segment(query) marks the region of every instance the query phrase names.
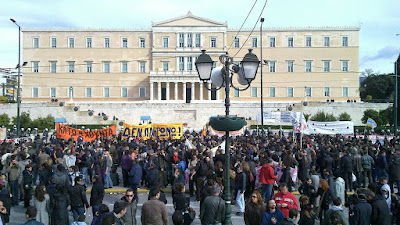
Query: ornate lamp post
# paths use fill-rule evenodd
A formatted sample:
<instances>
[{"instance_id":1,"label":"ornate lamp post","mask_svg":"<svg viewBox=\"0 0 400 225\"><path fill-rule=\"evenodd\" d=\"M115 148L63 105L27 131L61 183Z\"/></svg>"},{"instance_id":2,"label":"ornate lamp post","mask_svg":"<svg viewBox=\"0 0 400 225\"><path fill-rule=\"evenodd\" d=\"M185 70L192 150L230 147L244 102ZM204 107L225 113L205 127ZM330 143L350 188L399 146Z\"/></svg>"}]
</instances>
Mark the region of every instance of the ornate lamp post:
<instances>
[{"instance_id":1,"label":"ornate lamp post","mask_svg":"<svg viewBox=\"0 0 400 225\"><path fill-rule=\"evenodd\" d=\"M219 59L223 66L222 68L213 68L214 63L210 56L205 53L205 50L202 50L202 54L198 58L195 64L200 80L205 83L211 79L217 87L219 89L225 86L225 116L210 117L210 124L213 129L220 131L225 131L225 158L226 156L225 164L224 199L226 203L226 215L225 224L232 224L231 217L231 198L229 173L230 169L230 154L229 131L235 131L241 129L246 123L245 118L229 115L230 109L230 99L229 92L231 87L239 91L243 91L249 88L251 83L255 78L260 62L255 54L252 53L252 49L249 49L249 51L242 60L240 66L233 63L233 58L226 54L220 56ZM245 88L241 89L233 85L232 78L234 73L237 73L239 83L243 85L247 85ZM208 89L207 85L204 86Z\"/></svg>"},{"instance_id":2,"label":"ornate lamp post","mask_svg":"<svg viewBox=\"0 0 400 225\"><path fill-rule=\"evenodd\" d=\"M18 39L18 70L17 87L18 85L17 94L17 135L19 138L21 133L20 120L20 106L21 98L20 94L21 94L20 86L21 68L21 28L19 24L17 24L16 20L12 18L10 18L10 22L11 20L17 27L18 25L18 30L19 34Z\"/></svg>"}]
</instances>

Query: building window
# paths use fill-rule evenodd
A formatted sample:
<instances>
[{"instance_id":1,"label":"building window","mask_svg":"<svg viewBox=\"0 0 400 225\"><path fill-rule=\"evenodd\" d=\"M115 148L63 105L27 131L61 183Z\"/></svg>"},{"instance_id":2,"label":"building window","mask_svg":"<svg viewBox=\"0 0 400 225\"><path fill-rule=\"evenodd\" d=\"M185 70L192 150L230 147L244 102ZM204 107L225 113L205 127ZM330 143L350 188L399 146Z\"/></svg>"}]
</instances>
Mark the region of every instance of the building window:
<instances>
[{"instance_id":1,"label":"building window","mask_svg":"<svg viewBox=\"0 0 400 225\"><path fill-rule=\"evenodd\" d=\"M104 90L104 96L105 98L109 98L110 96L110 88L109 87L105 87Z\"/></svg>"},{"instance_id":2,"label":"building window","mask_svg":"<svg viewBox=\"0 0 400 225\"><path fill-rule=\"evenodd\" d=\"M37 87L33 87L32 90L32 97L34 98L38 98L39 96L39 88Z\"/></svg>"},{"instance_id":3,"label":"building window","mask_svg":"<svg viewBox=\"0 0 400 225\"><path fill-rule=\"evenodd\" d=\"M37 37L33 38L33 48L39 48L39 39L40 38Z\"/></svg>"},{"instance_id":4,"label":"building window","mask_svg":"<svg viewBox=\"0 0 400 225\"><path fill-rule=\"evenodd\" d=\"M88 73L92 73L92 62L86 62L86 72Z\"/></svg>"},{"instance_id":5,"label":"building window","mask_svg":"<svg viewBox=\"0 0 400 225\"><path fill-rule=\"evenodd\" d=\"M68 47L70 48L74 48L75 46L75 44L74 37L69 37L68 40Z\"/></svg>"},{"instance_id":6,"label":"building window","mask_svg":"<svg viewBox=\"0 0 400 225\"><path fill-rule=\"evenodd\" d=\"M276 47L276 38L274 37L270 37L269 39L270 47Z\"/></svg>"},{"instance_id":7,"label":"building window","mask_svg":"<svg viewBox=\"0 0 400 225\"><path fill-rule=\"evenodd\" d=\"M162 62L162 65L163 71L169 71L169 62Z\"/></svg>"},{"instance_id":8,"label":"building window","mask_svg":"<svg viewBox=\"0 0 400 225\"><path fill-rule=\"evenodd\" d=\"M274 61L269 61L269 72L276 72L276 62Z\"/></svg>"},{"instance_id":9,"label":"building window","mask_svg":"<svg viewBox=\"0 0 400 225\"><path fill-rule=\"evenodd\" d=\"M240 48L240 38L238 37L234 37L234 47L236 48Z\"/></svg>"},{"instance_id":10,"label":"building window","mask_svg":"<svg viewBox=\"0 0 400 225\"><path fill-rule=\"evenodd\" d=\"M312 61L305 61L305 72L312 72Z\"/></svg>"},{"instance_id":11,"label":"building window","mask_svg":"<svg viewBox=\"0 0 400 225\"><path fill-rule=\"evenodd\" d=\"M145 38L141 38L139 39L140 45L139 44L140 48L145 48L146 44L145 43Z\"/></svg>"},{"instance_id":12,"label":"building window","mask_svg":"<svg viewBox=\"0 0 400 225\"><path fill-rule=\"evenodd\" d=\"M169 46L169 38L167 37L163 37L163 46L164 48L168 48Z\"/></svg>"},{"instance_id":13,"label":"building window","mask_svg":"<svg viewBox=\"0 0 400 225\"><path fill-rule=\"evenodd\" d=\"M294 61L287 61L287 72L291 72L290 73L294 72Z\"/></svg>"},{"instance_id":14,"label":"building window","mask_svg":"<svg viewBox=\"0 0 400 225\"><path fill-rule=\"evenodd\" d=\"M75 69L75 62L68 62L68 69L69 73L74 73Z\"/></svg>"},{"instance_id":15,"label":"building window","mask_svg":"<svg viewBox=\"0 0 400 225\"><path fill-rule=\"evenodd\" d=\"M348 72L349 70L349 61L347 60L342 60L341 63L342 72Z\"/></svg>"},{"instance_id":16,"label":"building window","mask_svg":"<svg viewBox=\"0 0 400 225\"><path fill-rule=\"evenodd\" d=\"M56 48L57 46L57 41L56 37L52 37L51 40L51 48Z\"/></svg>"},{"instance_id":17,"label":"building window","mask_svg":"<svg viewBox=\"0 0 400 225\"><path fill-rule=\"evenodd\" d=\"M287 97L294 97L294 88L292 87L288 87L287 90Z\"/></svg>"},{"instance_id":18,"label":"building window","mask_svg":"<svg viewBox=\"0 0 400 225\"><path fill-rule=\"evenodd\" d=\"M139 62L139 72L141 73L145 73L146 72L145 67L146 67L146 63L144 62Z\"/></svg>"},{"instance_id":19,"label":"building window","mask_svg":"<svg viewBox=\"0 0 400 225\"><path fill-rule=\"evenodd\" d=\"M110 48L110 38L106 37L105 39L104 37L104 48Z\"/></svg>"},{"instance_id":20,"label":"building window","mask_svg":"<svg viewBox=\"0 0 400 225\"><path fill-rule=\"evenodd\" d=\"M192 33L188 33L187 36L187 47L192 47L192 39L193 41L192 37Z\"/></svg>"},{"instance_id":21,"label":"building window","mask_svg":"<svg viewBox=\"0 0 400 225\"><path fill-rule=\"evenodd\" d=\"M92 39L93 38L90 37L86 38L86 48L92 48Z\"/></svg>"},{"instance_id":22,"label":"building window","mask_svg":"<svg viewBox=\"0 0 400 225\"><path fill-rule=\"evenodd\" d=\"M179 57L179 71L183 71L184 69L184 57Z\"/></svg>"},{"instance_id":23,"label":"building window","mask_svg":"<svg viewBox=\"0 0 400 225\"><path fill-rule=\"evenodd\" d=\"M179 47L182 48L184 47L184 33L179 33L179 39L178 44L179 42Z\"/></svg>"},{"instance_id":24,"label":"building window","mask_svg":"<svg viewBox=\"0 0 400 225\"><path fill-rule=\"evenodd\" d=\"M68 90L68 96L69 98L73 98L74 96L74 88L72 87L70 87L66 90Z\"/></svg>"},{"instance_id":25,"label":"building window","mask_svg":"<svg viewBox=\"0 0 400 225\"><path fill-rule=\"evenodd\" d=\"M122 39L122 48L128 48L128 38L124 37Z\"/></svg>"},{"instance_id":26,"label":"building window","mask_svg":"<svg viewBox=\"0 0 400 225\"><path fill-rule=\"evenodd\" d=\"M294 47L294 42L293 37L288 37L288 47Z\"/></svg>"},{"instance_id":27,"label":"building window","mask_svg":"<svg viewBox=\"0 0 400 225\"><path fill-rule=\"evenodd\" d=\"M187 69L188 71L192 71L193 69L193 58L191 57L187 57Z\"/></svg>"},{"instance_id":28,"label":"building window","mask_svg":"<svg viewBox=\"0 0 400 225\"><path fill-rule=\"evenodd\" d=\"M144 87L139 87L139 98L145 98L146 96L146 88Z\"/></svg>"},{"instance_id":29,"label":"building window","mask_svg":"<svg viewBox=\"0 0 400 225\"><path fill-rule=\"evenodd\" d=\"M91 98L92 96L92 88L91 87L87 87L86 90L86 96L87 98Z\"/></svg>"},{"instance_id":30,"label":"building window","mask_svg":"<svg viewBox=\"0 0 400 225\"><path fill-rule=\"evenodd\" d=\"M330 45L330 37L326 36L324 38L324 45L325 47L329 47Z\"/></svg>"},{"instance_id":31,"label":"building window","mask_svg":"<svg viewBox=\"0 0 400 225\"><path fill-rule=\"evenodd\" d=\"M121 72L124 73L128 73L128 62L121 62Z\"/></svg>"},{"instance_id":32,"label":"building window","mask_svg":"<svg viewBox=\"0 0 400 225\"><path fill-rule=\"evenodd\" d=\"M269 97L275 97L275 87L270 87L269 90Z\"/></svg>"},{"instance_id":33,"label":"building window","mask_svg":"<svg viewBox=\"0 0 400 225\"><path fill-rule=\"evenodd\" d=\"M258 38L257 37L253 37L252 40L252 46L253 48L257 48L258 46Z\"/></svg>"},{"instance_id":34,"label":"building window","mask_svg":"<svg viewBox=\"0 0 400 225\"><path fill-rule=\"evenodd\" d=\"M50 62L50 73L56 73L56 66L57 62Z\"/></svg>"},{"instance_id":35,"label":"building window","mask_svg":"<svg viewBox=\"0 0 400 225\"><path fill-rule=\"evenodd\" d=\"M32 72L37 73L39 72L39 62L35 61L33 62L32 63Z\"/></svg>"},{"instance_id":36,"label":"building window","mask_svg":"<svg viewBox=\"0 0 400 225\"><path fill-rule=\"evenodd\" d=\"M348 88L349 87L342 87L342 96L345 97L349 97Z\"/></svg>"},{"instance_id":37,"label":"building window","mask_svg":"<svg viewBox=\"0 0 400 225\"><path fill-rule=\"evenodd\" d=\"M330 65L331 61L327 60L323 61L323 68L324 72L330 72Z\"/></svg>"},{"instance_id":38,"label":"building window","mask_svg":"<svg viewBox=\"0 0 400 225\"><path fill-rule=\"evenodd\" d=\"M257 87L252 87L251 90L251 97L257 97Z\"/></svg>"},{"instance_id":39,"label":"building window","mask_svg":"<svg viewBox=\"0 0 400 225\"><path fill-rule=\"evenodd\" d=\"M312 88L310 87L305 87L305 96L307 97L311 97L312 95Z\"/></svg>"},{"instance_id":40,"label":"building window","mask_svg":"<svg viewBox=\"0 0 400 225\"><path fill-rule=\"evenodd\" d=\"M200 33L196 33L195 44L196 46L194 47L201 47L201 34Z\"/></svg>"},{"instance_id":41,"label":"building window","mask_svg":"<svg viewBox=\"0 0 400 225\"><path fill-rule=\"evenodd\" d=\"M306 44L305 42L306 47L312 47L312 37L310 36L306 36Z\"/></svg>"},{"instance_id":42,"label":"building window","mask_svg":"<svg viewBox=\"0 0 400 225\"><path fill-rule=\"evenodd\" d=\"M50 88L50 97L55 98L56 96L56 88Z\"/></svg>"},{"instance_id":43,"label":"building window","mask_svg":"<svg viewBox=\"0 0 400 225\"><path fill-rule=\"evenodd\" d=\"M106 73L110 73L110 62L103 62L103 72Z\"/></svg>"},{"instance_id":44,"label":"building window","mask_svg":"<svg viewBox=\"0 0 400 225\"><path fill-rule=\"evenodd\" d=\"M233 97L239 97L239 90L235 89L234 88Z\"/></svg>"},{"instance_id":45,"label":"building window","mask_svg":"<svg viewBox=\"0 0 400 225\"><path fill-rule=\"evenodd\" d=\"M343 37L342 38L342 46L344 47L348 47L348 38L349 37L345 36Z\"/></svg>"},{"instance_id":46,"label":"building window","mask_svg":"<svg viewBox=\"0 0 400 225\"><path fill-rule=\"evenodd\" d=\"M324 97L330 97L330 87L324 87L323 89L324 93Z\"/></svg>"},{"instance_id":47,"label":"building window","mask_svg":"<svg viewBox=\"0 0 400 225\"><path fill-rule=\"evenodd\" d=\"M126 98L128 97L128 89L126 87L122 87L121 90L121 97Z\"/></svg>"},{"instance_id":48,"label":"building window","mask_svg":"<svg viewBox=\"0 0 400 225\"><path fill-rule=\"evenodd\" d=\"M212 37L210 40L210 47L215 48L217 47L216 42L216 37Z\"/></svg>"}]
</instances>

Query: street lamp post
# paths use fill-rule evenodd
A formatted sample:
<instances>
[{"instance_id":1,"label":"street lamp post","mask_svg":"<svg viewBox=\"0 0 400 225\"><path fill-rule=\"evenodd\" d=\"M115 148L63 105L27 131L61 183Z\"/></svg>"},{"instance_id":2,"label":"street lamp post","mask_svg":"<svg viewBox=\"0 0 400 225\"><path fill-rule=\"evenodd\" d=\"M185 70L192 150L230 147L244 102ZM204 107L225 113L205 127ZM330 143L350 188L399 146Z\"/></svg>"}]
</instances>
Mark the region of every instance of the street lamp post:
<instances>
[{"instance_id":1,"label":"street lamp post","mask_svg":"<svg viewBox=\"0 0 400 225\"><path fill-rule=\"evenodd\" d=\"M397 136L398 134L398 130L397 132L398 126L398 118L397 120L398 114L398 77L400 61L400 55L399 55L397 60L395 63L395 80L394 97L394 131L394 135Z\"/></svg>"},{"instance_id":2,"label":"street lamp post","mask_svg":"<svg viewBox=\"0 0 400 225\"><path fill-rule=\"evenodd\" d=\"M260 86L261 90L260 94L261 106L261 117L262 133L262 137L265 137L264 122L263 105L263 57L262 46L263 48L262 42L263 38L262 37L262 28L264 20L264 18L261 18L260 23L261 21L260 30L260 56L261 60L260 77L260 82L261 82Z\"/></svg>"},{"instance_id":3,"label":"street lamp post","mask_svg":"<svg viewBox=\"0 0 400 225\"><path fill-rule=\"evenodd\" d=\"M232 87L239 91L243 91L250 87L250 83L254 80L260 62L257 56L252 53L252 49L249 49L249 53L246 54L242 61L240 66L233 64L233 58L226 54L220 56L219 59L223 66L222 68L213 68L213 62L210 56L205 53L205 50L202 50L202 54L198 58L195 64L200 80L205 83L211 79L215 82L215 79L221 81L221 77L223 82L216 82L213 84L217 86L217 90L225 86L225 116L211 117L210 120L210 125L216 130L221 131L225 131L225 163L224 198L226 206L226 216L224 224L230 225L232 224L231 217L231 200L232 198L230 190L230 154L229 131L235 131L241 129L246 123L245 118L230 115L230 87ZM232 81L233 73L237 73L238 77L238 82L243 85L247 85L248 86L242 89L234 86ZM210 90L206 85L203 86Z\"/></svg>"},{"instance_id":4,"label":"street lamp post","mask_svg":"<svg viewBox=\"0 0 400 225\"><path fill-rule=\"evenodd\" d=\"M19 34L18 39L18 70L17 87L18 85L17 94L17 135L19 138L20 134L20 86L21 68L21 32L21 28L17 23L15 19L11 18L10 17L10 21L12 21L17 27L18 25L18 30Z\"/></svg>"}]
</instances>

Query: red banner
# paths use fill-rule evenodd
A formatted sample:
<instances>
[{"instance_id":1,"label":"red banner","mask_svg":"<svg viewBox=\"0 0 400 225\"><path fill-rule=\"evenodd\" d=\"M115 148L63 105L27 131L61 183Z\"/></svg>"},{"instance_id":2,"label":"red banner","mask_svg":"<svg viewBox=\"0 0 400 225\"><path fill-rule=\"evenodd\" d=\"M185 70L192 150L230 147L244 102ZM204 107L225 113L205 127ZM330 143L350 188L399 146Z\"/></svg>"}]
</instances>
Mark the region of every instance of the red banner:
<instances>
[{"instance_id":1,"label":"red banner","mask_svg":"<svg viewBox=\"0 0 400 225\"><path fill-rule=\"evenodd\" d=\"M68 139L72 138L76 141L79 136L82 136L83 140L83 141L90 142L95 140L96 139L101 138L106 139L110 137L111 136L115 136L116 134L116 126L111 126L105 129L97 130L93 131L89 131L77 129L57 123L55 123L56 125L56 137L68 140Z\"/></svg>"}]
</instances>

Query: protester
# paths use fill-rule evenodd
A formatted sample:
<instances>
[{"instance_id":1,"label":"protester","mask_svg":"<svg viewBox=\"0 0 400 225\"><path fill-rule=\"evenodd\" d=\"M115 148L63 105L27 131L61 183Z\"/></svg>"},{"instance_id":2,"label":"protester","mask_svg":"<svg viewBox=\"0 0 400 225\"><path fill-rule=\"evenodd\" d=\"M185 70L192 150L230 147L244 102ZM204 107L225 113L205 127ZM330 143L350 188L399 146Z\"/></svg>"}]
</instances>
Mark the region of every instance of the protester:
<instances>
[{"instance_id":1,"label":"protester","mask_svg":"<svg viewBox=\"0 0 400 225\"><path fill-rule=\"evenodd\" d=\"M68 206L70 206L71 202L69 194L67 192L66 187L61 184L57 184L56 192L52 195L51 194L50 198L51 218L51 225L70 225L69 221Z\"/></svg>"},{"instance_id":2,"label":"protester","mask_svg":"<svg viewBox=\"0 0 400 225\"><path fill-rule=\"evenodd\" d=\"M297 225L300 218L300 214L298 210L293 208L289 210L289 214L288 218L284 218L280 224L281 225Z\"/></svg>"},{"instance_id":3,"label":"protester","mask_svg":"<svg viewBox=\"0 0 400 225\"><path fill-rule=\"evenodd\" d=\"M100 205L101 205L105 194L103 185L100 181L98 176L96 174L92 179L92 183L93 183L90 195L90 205L92 208L92 214L94 218L97 216L97 212L99 209Z\"/></svg>"},{"instance_id":4,"label":"protester","mask_svg":"<svg viewBox=\"0 0 400 225\"><path fill-rule=\"evenodd\" d=\"M288 189L288 185L285 183L280 183L279 188L280 191L274 195L273 199L276 201L277 208L281 210L287 219L289 217L289 213L290 209L298 209L298 202L294 194L290 193Z\"/></svg>"},{"instance_id":5,"label":"protester","mask_svg":"<svg viewBox=\"0 0 400 225\"><path fill-rule=\"evenodd\" d=\"M127 202L119 200L114 203L114 206L113 213L109 215L113 215L115 219L115 225L124 225L123 219L122 218L125 214L127 210L128 204ZM102 224L105 224L106 216L103 219ZM112 224L114 224L113 222ZM144 224L143 222L142 224Z\"/></svg>"},{"instance_id":6,"label":"protester","mask_svg":"<svg viewBox=\"0 0 400 225\"><path fill-rule=\"evenodd\" d=\"M43 223L36 221L36 217L37 211L35 207L31 206L27 207L27 208L25 216L26 215L27 222L22 225L43 225Z\"/></svg>"},{"instance_id":7,"label":"protester","mask_svg":"<svg viewBox=\"0 0 400 225\"><path fill-rule=\"evenodd\" d=\"M158 200L160 196L160 191L158 188L154 188L150 190L149 194L150 200L144 203L142 207L141 217L141 221L143 225L160 224L167 225L169 224L167 212L166 208L164 203Z\"/></svg>"},{"instance_id":8,"label":"protester","mask_svg":"<svg viewBox=\"0 0 400 225\"><path fill-rule=\"evenodd\" d=\"M238 166L237 170L236 185L237 194L236 197L236 202L238 209L238 213L237 211L236 215L241 216L244 214L245 206L244 198L244 194L246 190L247 182L247 178L246 173L243 172L242 166Z\"/></svg>"},{"instance_id":9,"label":"protester","mask_svg":"<svg viewBox=\"0 0 400 225\"><path fill-rule=\"evenodd\" d=\"M310 201L309 197L305 196L301 196L299 199L300 206L301 210L300 215L300 219L298 223L300 225L314 225L315 223L315 216L313 210L312 205L310 202Z\"/></svg>"},{"instance_id":10,"label":"protester","mask_svg":"<svg viewBox=\"0 0 400 225\"><path fill-rule=\"evenodd\" d=\"M276 176L274 173L273 164L273 160L270 158L269 157L266 161L266 163L261 167L260 176L260 182L262 185L262 197L264 201L264 202L268 202L268 200L272 197L273 185L277 177Z\"/></svg>"},{"instance_id":11,"label":"protester","mask_svg":"<svg viewBox=\"0 0 400 225\"><path fill-rule=\"evenodd\" d=\"M220 197L219 196L221 192L221 188L217 186L212 190L212 195L207 197L204 201L203 205L201 209L200 216L201 223L204 225L221 224L225 223L225 212L226 210L225 201Z\"/></svg>"},{"instance_id":12,"label":"protester","mask_svg":"<svg viewBox=\"0 0 400 225\"><path fill-rule=\"evenodd\" d=\"M324 217L325 214L328 209L332 201L332 194L329 186L327 181L325 180L321 180L320 182L320 186L317 193L320 198L319 202L318 211L319 220L322 221L323 221Z\"/></svg>"},{"instance_id":13,"label":"protester","mask_svg":"<svg viewBox=\"0 0 400 225\"><path fill-rule=\"evenodd\" d=\"M366 192L366 196L367 200L371 205L372 209L371 220L371 224L374 225L391 225L390 213L389 208L385 200L382 196L376 195L375 194L372 190L367 190Z\"/></svg>"},{"instance_id":14,"label":"protester","mask_svg":"<svg viewBox=\"0 0 400 225\"><path fill-rule=\"evenodd\" d=\"M49 217L50 209L50 198L46 191L45 186L41 185L36 187L33 200L33 205L37 210L36 220L39 222L43 223L45 225L49 225L50 223Z\"/></svg>"},{"instance_id":15,"label":"protester","mask_svg":"<svg viewBox=\"0 0 400 225\"><path fill-rule=\"evenodd\" d=\"M348 219L346 219L345 215L342 208L343 204L340 197L334 197L333 200L333 205L330 209L326 211L323 222L322 221L321 225L335 225L337 224L333 224L332 221L336 221L336 219L332 219L332 214L335 213L338 215L338 220L339 224L344 225L349 225Z\"/></svg>"},{"instance_id":16,"label":"protester","mask_svg":"<svg viewBox=\"0 0 400 225\"><path fill-rule=\"evenodd\" d=\"M354 215L352 219L350 220L350 224L361 225L369 225L371 220L372 210L372 209L371 205L367 202L366 197L366 190L364 189L362 190L358 190L357 192L358 202L354 207Z\"/></svg>"},{"instance_id":17,"label":"protester","mask_svg":"<svg viewBox=\"0 0 400 225\"><path fill-rule=\"evenodd\" d=\"M89 204L87 200L85 187L83 185L83 178L81 177L76 177L75 180L75 185L73 186L69 189L69 193L71 200L71 210L73 214L73 217L74 221L77 221L79 215L84 215L85 213L85 205L87 210L88 207L89 209Z\"/></svg>"},{"instance_id":18,"label":"protester","mask_svg":"<svg viewBox=\"0 0 400 225\"><path fill-rule=\"evenodd\" d=\"M260 193L256 190L252 192L251 196L248 201L245 208L244 219L246 225L258 225L261 223L263 214L265 210L265 208L263 200Z\"/></svg>"},{"instance_id":19,"label":"protester","mask_svg":"<svg viewBox=\"0 0 400 225\"><path fill-rule=\"evenodd\" d=\"M138 198L134 193L135 192L131 189L127 189L124 196L120 199L128 204L126 211L127 212L123 215L122 220L125 224L126 225L136 225L136 212L137 208Z\"/></svg>"},{"instance_id":20,"label":"protester","mask_svg":"<svg viewBox=\"0 0 400 225\"><path fill-rule=\"evenodd\" d=\"M270 199L267 203L266 211L263 214L262 221L262 225L271 225L280 224L280 223L285 217L281 210L277 208L276 207L276 203L274 199Z\"/></svg>"}]
</instances>

